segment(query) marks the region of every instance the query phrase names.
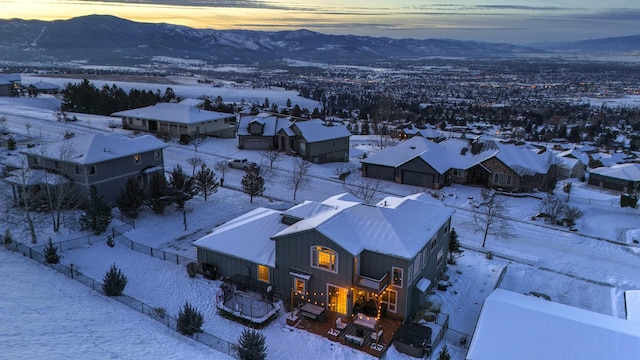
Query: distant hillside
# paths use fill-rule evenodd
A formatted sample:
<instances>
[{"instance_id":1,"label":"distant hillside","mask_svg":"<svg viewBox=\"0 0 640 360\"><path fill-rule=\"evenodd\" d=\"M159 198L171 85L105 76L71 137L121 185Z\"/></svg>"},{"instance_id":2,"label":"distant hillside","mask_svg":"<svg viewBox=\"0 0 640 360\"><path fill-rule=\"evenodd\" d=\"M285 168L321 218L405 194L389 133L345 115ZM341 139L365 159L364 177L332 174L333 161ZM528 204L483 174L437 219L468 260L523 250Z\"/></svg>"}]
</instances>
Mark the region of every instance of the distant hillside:
<instances>
[{"instance_id":1,"label":"distant hillside","mask_svg":"<svg viewBox=\"0 0 640 360\"><path fill-rule=\"evenodd\" d=\"M550 44L538 44L534 47L517 46L512 44L442 39L394 39L390 38L346 35L328 35L306 30L271 32L262 31L194 29L189 27L166 24L141 23L104 15L94 15L48 22L33 20L0 20L0 61L39 62L49 63L75 61L91 64L114 65L137 65L153 63L153 57L179 58L212 63L254 63L289 58L311 61L335 63L364 63L372 61L432 57L510 57L523 54L541 53L547 50L584 51L591 52L613 51L622 52L639 49L640 36Z\"/></svg>"}]
</instances>

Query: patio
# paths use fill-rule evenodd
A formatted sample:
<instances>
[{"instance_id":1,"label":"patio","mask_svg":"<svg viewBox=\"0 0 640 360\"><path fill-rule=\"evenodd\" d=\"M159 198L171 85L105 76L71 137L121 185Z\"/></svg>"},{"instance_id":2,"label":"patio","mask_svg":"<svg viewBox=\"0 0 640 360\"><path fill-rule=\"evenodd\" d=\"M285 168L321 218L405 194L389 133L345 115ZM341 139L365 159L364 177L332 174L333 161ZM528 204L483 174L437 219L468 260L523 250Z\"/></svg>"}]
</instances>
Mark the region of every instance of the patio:
<instances>
[{"instance_id":1,"label":"patio","mask_svg":"<svg viewBox=\"0 0 640 360\"><path fill-rule=\"evenodd\" d=\"M378 331L382 330L382 336L377 342L372 337L374 330L354 323L352 317L340 316L343 321L347 320L346 327L340 330L336 328L336 321L339 316L337 313L327 310L324 312L326 321L322 322L301 316L297 316L297 321L293 326L296 328L304 330L365 352L373 356L380 358L391 344L394 333L398 330L401 325L401 320L388 317L380 319L377 326ZM362 344L359 343L361 338Z\"/></svg>"}]
</instances>

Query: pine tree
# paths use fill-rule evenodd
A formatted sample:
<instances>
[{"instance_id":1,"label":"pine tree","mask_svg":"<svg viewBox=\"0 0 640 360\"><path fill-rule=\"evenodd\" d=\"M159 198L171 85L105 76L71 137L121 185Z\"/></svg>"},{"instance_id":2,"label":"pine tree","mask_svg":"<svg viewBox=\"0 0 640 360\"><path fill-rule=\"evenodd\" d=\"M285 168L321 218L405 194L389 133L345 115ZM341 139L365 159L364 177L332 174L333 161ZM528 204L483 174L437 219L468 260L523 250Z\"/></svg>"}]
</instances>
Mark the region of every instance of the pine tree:
<instances>
[{"instance_id":1,"label":"pine tree","mask_svg":"<svg viewBox=\"0 0 640 360\"><path fill-rule=\"evenodd\" d=\"M458 235L454 228L452 228L450 232L449 247L449 251L452 252L459 252L460 250L460 244L458 239Z\"/></svg>"},{"instance_id":2,"label":"pine tree","mask_svg":"<svg viewBox=\"0 0 640 360\"><path fill-rule=\"evenodd\" d=\"M104 198L103 196L99 196L94 185L90 187L89 201L89 205L87 206L85 214L82 215L80 219L81 230L91 229L95 235L103 233L109 225L113 217L111 208Z\"/></svg>"},{"instance_id":3,"label":"pine tree","mask_svg":"<svg viewBox=\"0 0 640 360\"><path fill-rule=\"evenodd\" d=\"M244 329L238 341L238 348L237 352L240 359L243 360L262 360L266 359L267 353L267 348L265 344L266 339L262 333L256 330L250 329Z\"/></svg>"},{"instance_id":4,"label":"pine tree","mask_svg":"<svg viewBox=\"0 0 640 360\"><path fill-rule=\"evenodd\" d=\"M219 184L215 177L215 173L204 164L202 164L200 170L195 174L194 179L194 187L195 191L203 196L206 202L209 196L217 191Z\"/></svg>"},{"instance_id":5,"label":"pine tree","mask_svg":"<svg viewBox=\"0 0 640 360\"><path fill-rule=\"evenodd\" d=\"M165 205L165 197L168 191L167 186L166 180L163 173L156 172L152 176L148 186L145 191L146 197L146 201L153 212L157 214L161 214L164 213Z\"/></svg>"},{"instance_id":6,"label":"pine tree","mask_svg":"<svg viewBox=\"0 0 640 360\"><path fill-rule=\"evenodd\" d=\"M127 283L127 277L123 274L121 270L117 268L114 263L105 275L103 279L103 292L108 296L121 296Z\"/></svg>"},{"instance_id":7,"label":"pine tree","mask_svg":"<svg viewBox=\"0 0 640 360\"><path fill-rule=\"evenodd\" d=\"M58 264L60 260L60 256L59 256L57 247L52 242L51 238L49 238L48 242L44 249L45 257L45 262L49 264Z\"/></svg>"},{"instance_id":8,"label":"pine tree","mask_svg":"<svg viewBox=\"0 0 640 360\"><path fill-rule=\"evenodd\" d=\"M177 205L179 209L183 209L186 201L192 198L195 192L194 185L194 179L190 176L185 173L180 164L177 164L174 168L172 172L169 177L169 186L174 196Z\"/></svg>"},{"instance_id":9,"label":"pine tree","mask_svg":"<svg viewBox=\"0 0 640 360\"><path fill-rule=\"evenodd\" d=\"M204 322L203 315L196 309L187 302L186 301L184 308L179 311L176 327L178 332L182 334L187 336L191 336L196 333L201 333L202 329L201 328Z\"/></svg>"},{"instance_id":10,"label":"pine tree","mask_svg":"<svg viewBox=\"0 0 640 360\"><path fill-rule=\"evenodd\" d=\"M121 190L116 202L119 209L123 214L130 218L134 219L138 217L142 208L144 201L144 192L139 182L134 178L128 178L125 184L125 188Z\"/></svg>"},{"instance_id":11,"label":"pine tree","mask_svg":"<svg viewBox=\"0 0 640 360\"><path fill-rule=\"evenodd\" d=\"M12 137L12 136L8 138L7 143L7 149L10 151L12 151L16 149L17 145L17 143L14 137Z\"/></svg>"},{"instance_id":12,"label":"pine tree","mask_svg":"<svg viewBox=\"0 0 640 360\"><path fill-rule=\"evenodd\" d=\"M448 351L448 348L446 344L444 344L438 356L438 360L450 360L451 357Z\"/></svg>"},{"instance_id":13,"label":"pine tree","mask_svg":"<svg viewBox=\"0 0 640 360\"><path fill-rule=\"evenodd\" d=\"M242 179L241 183L243 190L246 194L250 195L250 202L252 203L253 198L257 196L261 196L265 191L264 182L264 178L261 177L257 171L249 169L246 173Z\"/></svg>"}]
</instances>

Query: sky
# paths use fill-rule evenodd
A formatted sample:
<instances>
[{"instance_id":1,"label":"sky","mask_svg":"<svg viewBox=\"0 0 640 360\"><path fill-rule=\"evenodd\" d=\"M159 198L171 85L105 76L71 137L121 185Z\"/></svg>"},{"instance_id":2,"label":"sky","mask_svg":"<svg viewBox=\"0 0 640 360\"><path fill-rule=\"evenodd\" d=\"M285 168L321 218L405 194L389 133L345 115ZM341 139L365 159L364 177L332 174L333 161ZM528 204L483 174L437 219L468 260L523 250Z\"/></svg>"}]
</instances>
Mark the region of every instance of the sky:
<instances>
[{"instance_id":1,"label":"sky","mask_svg":"<svg viewBox=\"0 0 640 360\"><path fill-rule=\"evenodd\" d=\"M143 22L162 22L187 26L196 28L266 30L272 31L305 29L330 34L347 34L397 38L443 38L524 44L545 41L560 41L640 34L640 0L540 0L533 2L529 0L488 0L484 1L462 0L449 1L443 0L326 0L319 1L303 0L141 0L99 1L69 0L0 0L0 18L56 20L91 14L106 14Z\"/></svg>"}]
</instances>

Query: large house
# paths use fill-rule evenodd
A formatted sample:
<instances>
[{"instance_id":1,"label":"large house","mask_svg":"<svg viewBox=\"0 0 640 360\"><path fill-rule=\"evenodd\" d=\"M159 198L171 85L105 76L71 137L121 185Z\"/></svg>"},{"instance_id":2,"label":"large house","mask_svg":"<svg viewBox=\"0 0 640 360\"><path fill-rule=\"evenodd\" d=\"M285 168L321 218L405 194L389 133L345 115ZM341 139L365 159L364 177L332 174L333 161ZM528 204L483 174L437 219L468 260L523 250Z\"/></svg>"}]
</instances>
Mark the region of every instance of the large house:
<instances>
[{"instance_id":1,"label":"large house","mask_svg":"<svg viewBox=\"0 0 640 360\"><path fill-rule=\"evenodd\" d=\"M211 136L223 138L235 138L236 120L237 115L204 110L194 106L193 102L188 99L180 103L160 103L150 106L117 112L111 115L122 118L122 125L124 129L140 130L155 133L167 134L175 138L185 135L193 137L202 136Z\"/></svg>"},{"instance_id":2,"label":"large house","mask_svg":"<svg viewBox=\"0 0 640 360\"><path fill-rule=\"evenodd\" d=\"M502 289L496 289L485 299L466 358L468 360L519 359L523 360L546 359L640 359L640 328L637 321L632 321L573 307L532 296L517 293Z\"/></svg>"},{"instance_id":3,"label":"large house","mask_svg":"<svg viewBox=\"0 0 640 360\"><path fill-rule=\"evenodd\" d=\"M617 164L610 167L600 167L589 171L589 177L588 184L608 189L628 193L638 193L640 189L640 164L636 163L629 163L627 164Z\"/></svg>"},{"instance_id":4,"label":"large house","mask_svg":"<svg viewBox=\"0 0 640 360\"><path fill-rule=\"evenodd\" d=\"M0 96L16 96L20 93L21 89L21 78L20 74L0 74Z\"/></svg>"},{"instance_id":5,"label":"large house","mask_svg":"<svg viewBox=\"0 0 640 360\"><path fill-rule=\"evenodd\" d=\"M293 296L298 303L311 303L339 314L350 315L373 308L375 314L407 318L425 305L425 294L430 284L434 284L446 268L452 211L425 194L418 194L400 198L390 196L374 206L364 204L349 194L340 194L321 202L307 201L283 211L259 208L215 228L213 232L196 241L198 262L207 267L216 267L217 273L225 277L244 275L272 286L282 298Z\"/></svg>"},{"instance_id":6,"label":"large house","mask_svg":"<svg viewBox=\"0 0 640 360\"><path fill-rule=\"evenodd\" d=\"M387 148L372 155L361 161L362 165L362 176L428 188L439 189L450 183L473 184L510 191L520 191L545 190L554 184L556 168L552 164L550 152L545 154L538 154L536 149L493 141L477 139L470 142L463 139L450 139L437 143L421 137L414 137L394 147Z\"/></svg>"},{"instance_id":7,"label":"large house","mask_svg":"<svg viewBox=\"0 0 640 360\"><path fill-rule=\"evenodd\" d=\"M240 149L269 150L283 151L289 154L294 154L314 163L343 162L349 161L349 141L351 134L344 125L338 125L320 120L295 120L291 118L268 114L260 114L253 116L240 118L238 130L238 145Z\"/></svg>"},{"instance_id":8,"label":"large house","mask_svg":"<svg viewBox=\"0 0 640 360\"><path fill-rule=\"evenodd\" d=\"M88 199L89 188L94 185L99 195L103 196L108 202L113 203L123 188L128 178L136 178L144 185L148 184L153 174L164 174L163 148L166 147L165 143L150 135L146 135L132 138L115 133L109 134L93 134L45 144L27 149L23 152L27 159L28 168L34 171L42 170L60 176L73 184L86 203ZM9 182L14 188L14 194L19 194L15 187L25 185L21 179L13 177L13 181L9 178Z\"/></svg>"}]
</instances>

